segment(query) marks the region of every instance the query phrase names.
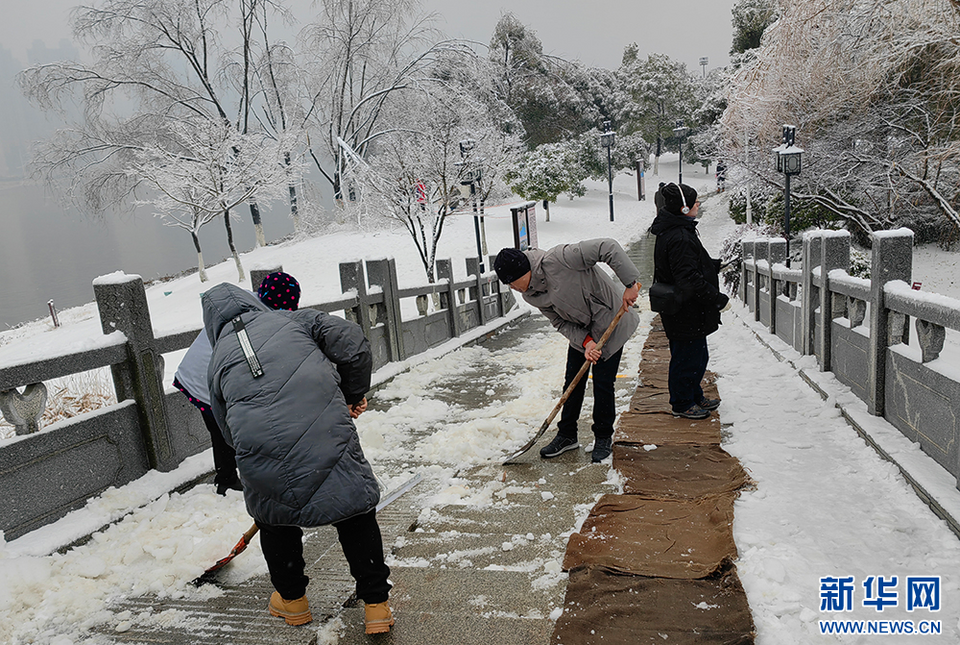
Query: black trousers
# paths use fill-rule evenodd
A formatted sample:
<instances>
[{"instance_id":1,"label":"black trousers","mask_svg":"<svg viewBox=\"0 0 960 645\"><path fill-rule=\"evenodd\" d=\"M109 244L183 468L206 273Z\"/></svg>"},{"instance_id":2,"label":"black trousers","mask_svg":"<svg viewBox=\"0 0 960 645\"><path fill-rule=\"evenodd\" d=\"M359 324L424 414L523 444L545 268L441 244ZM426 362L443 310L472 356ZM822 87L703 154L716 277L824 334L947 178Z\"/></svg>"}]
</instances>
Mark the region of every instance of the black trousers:
<instances>
[{"instance_id":1,"label":"black trousers","mask_svg":"<svg viewBox=\"0 0 960 645\"><path fill-rule=\"evenodd\" d=\"M606 359L602 359L590 367L593 378L594 407L592 429L595 437L602 438L612 437L616 415L615 396L615 384L623 349ZM585 374L564 404L558 424L558 433L563 437L577 438L578 422L581 412L588 378ZM584 354L573 347L568 347L564 386L564 392L585 362Z\"/></svg>"},{"instance_id":2,"label":"black trousers","mask_svg":"<svg viewBox=\"0 0 960 645\"><path fill-rule=\"evenodd\" d=\"M382 540L375 509L365 514L352 517L334 524L338 532L338 537L352 575L356 582L356 595L366 603L379 603L387 600L391 586L388 580L390 570L384 561ZM267 564L273 586L285 600L295 600L305 595L309 579L304 572L302 529L296 526L281 526L258 523L262 550Z\"/></svg>"},{"instance_id":3,"label":"black trousers","mask_svg":"<svg viewBox=\"0 0 960 645\"><path fill-rule=\"evenodd\" d=\"M707 340L704 338L669 340L671 355L668 376L668 385L670 396L670 403L674 412L682 412L699 403L703 398L701 384L709 358Z\"/></svg>"},{"instance_id":4,"label":"black trousers","mask_svg":"<svg viewBox=\"0 0 960 645\"><path fill-rule=\"evenodd\" d=\"M173 385L183 393L188 399L200 412L211 439L215 472L215 484L229 486L238 480L235 452L226 442L208 403L201 401L193 396L178 380L174 378Z\"/></svg>"},{"instance_id":5,"label":"black trousers","mask_svg":"<svg viewBox=\"0 0 960 645\"><path fill-rule=\"evenodd\" d=\"M215 472L215 485L229 485L238 480L235 451L226 442L212 412L209 408L202 408L201 414L211 438Z\"/></svg>"}]
</instances>

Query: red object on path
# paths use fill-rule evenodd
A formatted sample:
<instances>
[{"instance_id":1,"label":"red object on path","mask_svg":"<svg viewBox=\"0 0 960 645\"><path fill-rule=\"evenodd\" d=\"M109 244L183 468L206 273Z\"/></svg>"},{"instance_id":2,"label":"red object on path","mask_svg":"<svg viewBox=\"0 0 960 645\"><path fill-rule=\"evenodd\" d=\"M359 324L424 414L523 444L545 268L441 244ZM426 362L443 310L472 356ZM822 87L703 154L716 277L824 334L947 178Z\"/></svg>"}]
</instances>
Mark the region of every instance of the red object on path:
<instances>
[{"instance_id":1,"label":"red object on path","mask_svg":"<svg viewBox=\"0 0 960 645\"><path fill-rule=\"evenodd\" d=\"M214 574L235 558L239 554L246 550L253 538L259 530L257 525L253 524L243 535L227 556L218 561L192 582L196 587L214 581Z\"/></svg>"}]
</instances>

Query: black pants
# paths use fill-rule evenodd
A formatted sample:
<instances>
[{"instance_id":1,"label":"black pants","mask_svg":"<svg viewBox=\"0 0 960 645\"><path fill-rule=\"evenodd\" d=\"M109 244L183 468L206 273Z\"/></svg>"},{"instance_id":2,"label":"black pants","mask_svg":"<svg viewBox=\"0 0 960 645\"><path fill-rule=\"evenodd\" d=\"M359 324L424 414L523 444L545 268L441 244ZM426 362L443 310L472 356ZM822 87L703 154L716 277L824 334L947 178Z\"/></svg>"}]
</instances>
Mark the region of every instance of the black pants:
<instances>
[{"instance_id":1,"label":"black pants","mask_svg":"<svg viewBox=\"0 0 960 645\"><path fill-rule=\"evenodd\" d=\"M623 349L606 359L602 359L590 367L593 377L594 408L592 429L595 437L602 438L612 437L616 415L615 396L615 384ZM581 413L586 387L587 375L585 374L568 398L561 411L561 418L558 424L558 433L563 437L577 438L578 422ZM564 384L564 392L585 362L584 354L573 347L569 347L568 351Z\"/></svg>"},{"instance_id":2,"label":"black pants","mask_svg":"<svg viewBox=\"0 0 960 645\"><path fill-rule=\"evenodd\" d=\"M215 472L215 485L220 486L229 486L238 480L235 452L226 442L208 403L201 401L193 396L178 380L174 378L173 385L183 393L188 399L200 412L211 439Z\"/></svg>"},{"instance_id":3,"label":"black pants","mask_svg":"<svg viewBox=\"0 0 960 645\"><path fill-rule=\"evenodd\" d=\"M211 438L215 472L215 485L229 486L238 480L235 451L226 442L212 412L209 408L202 408L201 412L203 419Z\"/></svg>"},{"instance_id":4,"label":"black pants","mask_svg":"<svg viewBox=\"0 0 960 645\"><path fill-rule=\"evenodd\" d=\"M707 340L704 338L669 340L671 355L668 377L668 382L671 408L676 412L682 412L699 403L703 398L701 384L709 358Z\"/></svg>"},{"instance_id":5,"label":"black pants","mask_svg":"<svg viewBox=\"0 0 960 645\"><path fill-rule=\"evenodd\" d=\"M376 518L376 510L352 517L335 524L342 549L348 562L351 574L355 579L357 596L366 603L379 603L387 600L391 586L388 580L390 571L384 560L381 534ZM305 565L303 557L302 528L295 526L277 526L258 522L262 550L269 569L272 584L285 600L295 600L305 595L309 579L304 573Z\"/></svg>"}]
</instances>

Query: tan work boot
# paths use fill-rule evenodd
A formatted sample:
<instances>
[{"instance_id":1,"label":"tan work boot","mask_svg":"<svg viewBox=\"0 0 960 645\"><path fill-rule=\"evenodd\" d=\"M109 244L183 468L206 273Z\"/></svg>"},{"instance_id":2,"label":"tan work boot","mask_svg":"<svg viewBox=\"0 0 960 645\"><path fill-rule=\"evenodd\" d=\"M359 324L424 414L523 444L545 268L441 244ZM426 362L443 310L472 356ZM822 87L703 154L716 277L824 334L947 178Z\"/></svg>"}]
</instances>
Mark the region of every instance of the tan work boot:
<instances>
[{"instance_id":1,"label":"tan work boot","mask_svg":"<svg viewBox=\"0 0 960 645\"><path fill-rule=\"evenodd\" d=\"M381 603L369 604L365 604L365 634L373 634L389 632L390 628L395 622L387 600Z\"/></svg>"},{"instance_id":2,"label":"tan work boot","mask_svg":"<svg viewBox=\"0 0 960 645\"><path fill-rule=\"evenodd\" d=\"M271 615L284 618L287 624L292 625L302 625L312 621L312 617L306 596L300 598L295 600L285 600L276 590L271 596L268 608Z\"/></svg>"}]
</instances>

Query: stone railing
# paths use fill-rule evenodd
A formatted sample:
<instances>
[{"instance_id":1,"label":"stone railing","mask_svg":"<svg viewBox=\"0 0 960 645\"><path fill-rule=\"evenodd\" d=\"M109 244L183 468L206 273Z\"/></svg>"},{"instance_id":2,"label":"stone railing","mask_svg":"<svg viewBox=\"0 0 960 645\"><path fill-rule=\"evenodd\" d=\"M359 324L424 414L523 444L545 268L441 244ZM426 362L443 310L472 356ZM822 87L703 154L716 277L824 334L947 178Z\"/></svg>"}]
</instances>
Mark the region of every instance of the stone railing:
<instances>
[{"instance_id":1,"label":"stone railing","mask_svg":"<svg viewBox=\"0 0 960 645\"><path fill-rule=\"evenodd\" d=\"M187 348L201 331L199 327L155 338L143 282L140 277L118 274L93 281L103 337L90 340L91 349L0 368L0 410L19 435L0 444L0 528L8 541L61 517L109 487L123 485L151 470L170 471L188 457L209 447L209 435L197 410L179 393L163 382L165 354ZM374 370L392 362L402 361L504 316L515 304L510 290L503 289L493 273L479 274L476 259L467 259L468 280L454 281L451 261L437 261L438 282L400 289L394 259L384 259L340 264L341 299L300 305L341 315L361 325L373 349ZM118 404L39 428L46 400L45 381L109 366ZM264 275L280 267L251 271L251 284L258 284Z\"/></svg>"},{"instance_id":2,"label":"stone railing","mask_svg":"<svg viewBox=\"0 0 960 645\"><path fill-rule=\"evenodd\" d=\"M815 355L821 371L830 371L865 403L868 411L889 421L955 477L960 477L960 382L960 371L955 368L956 361L944 358L960 344L960 300L912 289L913 233L906 229L872 233L871 280L850 277L850 238L847 232L814 231L804 234L801 269L784 267L785 243L784 239L760 239L744 243L740 296L759 322L803 355ZM915 319L916 336L911 340L910 319Z\"/></svg>"}]
</instances>

